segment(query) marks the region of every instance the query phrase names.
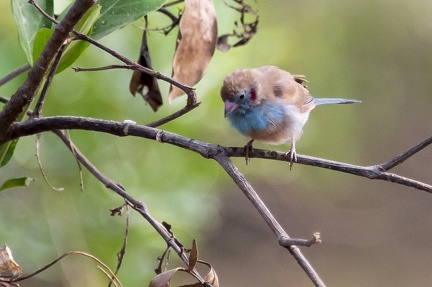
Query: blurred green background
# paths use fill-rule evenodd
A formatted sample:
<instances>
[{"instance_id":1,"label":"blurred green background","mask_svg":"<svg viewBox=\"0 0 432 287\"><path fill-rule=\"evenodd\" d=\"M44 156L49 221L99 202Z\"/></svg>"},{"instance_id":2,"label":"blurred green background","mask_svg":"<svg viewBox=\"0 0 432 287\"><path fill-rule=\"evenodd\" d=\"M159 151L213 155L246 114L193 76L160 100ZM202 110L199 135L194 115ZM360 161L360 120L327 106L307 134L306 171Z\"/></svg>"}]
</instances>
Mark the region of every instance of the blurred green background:
<instances>
[{"instance_id":1,"label":"blurred green background","mask_svg":"<svg viewBox=\"0 0 432 287\"><path fill-rule=\"evenodd\" d=\"M324 106L313 111L298 146L299 153L361 165L372 165L386 161L432 135L432 2L424 0L335 1L274 1L259 1L260 23L258 33L248 45L224 53L217 51L204 78L197 86L201 107L161 128L203 141L232 146L242 146L248 141L236 132L223 117L223 105L219 97L219 91L224 75L238 68L273 64L294 73L307 75L310 92L317 97L346 97L361 100L362 104L350 106ZM286 163L253 159L247 167L242 158L233 159L292 237L309 238L313 232L322 232L323 244L302 250L328 286L428 286L432 280L430 269L432 254L432 195L405 187L297 164L290 173ZM72 130L71 136L75 143L101 171L124 186L130 194L146 203L153 217L171 224L178 239L185 244L198 239L201 258L213 264L223 286L313 286L288 252L277 246L277 241L254 209L216 163L170 145L137 138L119 138L103 134ZM35 156L35 137L21 138L12 162L0 171L0 183L11 177L29 176L37 180L28 188L10 189L0 193L0 244L7 243L27 274L67 251L78 250L90 252L115 268L116 254L122 243L125 217L109 217L109 209L122 205L122 200L84 171L84 192L80 192L78 168L72 155L54 135L47 133L41 137L41 158L45 172L53 186L66 188L61 193L53 190L43 181ZM76 115L121 121L128 119L144 124L171 113L184 105L184 98L175 100L173 105L165 104L156 115L139 97L132 97L128 90L131 71L115 70L93 73L76 73L69 69L55 77L43 111L44 115ZM119 277L125 286L147 286L165 243L141 217L132 212L128 251ZM76 256L66 259L22 286L104 286L106 280L90 260ZM0 77L24 64L26 59L17 42L17 30L11 15L9 1L1 1L0 50ZM132 59L137 59L141 38L142 20L105 38L101 42ZM169 75L176 34L166 38L156 31L149 34L150 51L155 69ZM432 182L432 152L430 147L395 169L396 173L428 183ZM112 57L91 46L74 66L91 67L118 63ZM216 0L220 34L231 32L235 14ZM0 95L9 97L24 80L22 76L0 88ZM150 15L150 25L161 27L167 22L163 15ZM287 151L290 145L273 147L256 143L256 147ZM56 1L56 13L70 2ZM168 85L160 83L166 100Z\"/></svg>"}]
</instances>

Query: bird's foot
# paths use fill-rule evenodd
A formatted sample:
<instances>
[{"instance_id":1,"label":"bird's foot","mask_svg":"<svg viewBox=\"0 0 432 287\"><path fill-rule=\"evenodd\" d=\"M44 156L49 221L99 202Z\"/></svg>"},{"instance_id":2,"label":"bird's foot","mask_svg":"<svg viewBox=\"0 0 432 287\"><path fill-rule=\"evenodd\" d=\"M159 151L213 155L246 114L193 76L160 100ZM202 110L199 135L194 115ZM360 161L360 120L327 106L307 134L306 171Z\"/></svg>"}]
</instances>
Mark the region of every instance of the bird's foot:
<instances>
[{"instance_id":1,"label":"bird's foot","mask_svg":"<svg viewBox=\"0 0 432 287\"><path fill-rule=\"evenodd\" d=\"M254 140L253 139L249 141L244 147L245 156L246 166L250 161L250 156L249 158L250 153L252 156L254 151L253 148L253 146L252 145Z\"/></svg>"},{"instance_id":2,"label":"bird's foot","mask_svg":"<svg viewBox=\"0 0 432 287\"><path fill-rule=\"evenodd\" d=\"M290 161L289 159L289 164L290 170L292 170L293 162L297 162L297 157L295 149L291 149L291 150L286 153L286 155L289 157Z\"/></svg>"}]
</instances>

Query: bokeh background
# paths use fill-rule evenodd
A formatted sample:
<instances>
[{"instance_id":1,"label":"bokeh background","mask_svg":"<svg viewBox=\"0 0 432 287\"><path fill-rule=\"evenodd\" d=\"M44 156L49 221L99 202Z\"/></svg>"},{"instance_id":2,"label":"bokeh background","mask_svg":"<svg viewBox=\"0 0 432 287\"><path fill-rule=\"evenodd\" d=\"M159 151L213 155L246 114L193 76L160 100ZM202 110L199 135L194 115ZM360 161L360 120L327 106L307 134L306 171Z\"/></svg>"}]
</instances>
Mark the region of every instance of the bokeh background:
<instances>
[{"instance_id":1,"label":"bokeh background","mask_svg":"<svg viewBox=\"0 0 432 287\"><path fill-rule=\"evenodd\" d=\"M223 117L223 105L218 95L224 75L238 68L273 64L294 73L307 75L310 92L317 97L346 97L361 100L362 104L350 106L324 106L313 111L298 146L299 153L360 165L371 165L387 161L432 134L432 2L424 0L335 1L259 1L260 21L258 33L248 45L224 53L217 51L204 78L197 86L201 107L162 128L176 133L221 145L242 146L247 141L232 128ZM247 167L241 158L233 160L250 181L291 237L308 238L317 230L322 233L323 244L302 250L328 286L431 286L432 240L432 195L406 187L298 164L290 172L286 163L253 159ZM186 244L197 238L201 257L214 265L223 286L313 286L288 252L277 245L277 240L240 191L216 163L170 145L137 138L119 138L99 133L72 131L71 138L96 166L112 179L123 184L130 194L146 203L153 217L171 223L178 239ZM110 217L109 209L121 205L123 201L84 171L84 192L80 191L78 169L73 157L54 135L47 133L41 136L41 161L52 185L65 188L62 192L54 191L44 182L36 162L34 137L21 138L12 162L0 171L0 183L11 177L27 176L37 179L29 187L6 190L0 193L0 244L7 243L27 274L67 251L78 250L90 252L115 269L117 252L122 244L125 217ZM116 70L94 73L78 73L68 70L55 77L43 111L44 115L76 115L121 121L128 119L144 124L169 114L184 105L184 98L165 105L155 115L140 97L134 98L127 92L131 71ZM128 250L119 277L125 286L147 286L165 243L141 217L132 213ZM20 286L104 286L106 280L89 259L73 256ZM17 40L17 30L10 12L10 1L1 1L0 50L0 77L24 64L25 59ZM132 59L137 59L141 38L142 20L101 39L103 43ZM166 38L156 31L149 34L149 43L155 69L170 75L176 32ZM427 148L395 169L396 173L428 183L432 182L432 148ZM91 67L118 63L110 56L91 46L74 66ZM220 34L231 32L236 15L220 1L216 1ZM22 76L0 88L0 95L9 97L24 80ZM167 23L163 15L150 15L151 26L160 28ZM69 2L56 0L56 13L60 12ZM288 145L274 147L256 144L260 147L288 151ZM169 86L160 83L165 97Z\"/></svg>"}]
</instances>

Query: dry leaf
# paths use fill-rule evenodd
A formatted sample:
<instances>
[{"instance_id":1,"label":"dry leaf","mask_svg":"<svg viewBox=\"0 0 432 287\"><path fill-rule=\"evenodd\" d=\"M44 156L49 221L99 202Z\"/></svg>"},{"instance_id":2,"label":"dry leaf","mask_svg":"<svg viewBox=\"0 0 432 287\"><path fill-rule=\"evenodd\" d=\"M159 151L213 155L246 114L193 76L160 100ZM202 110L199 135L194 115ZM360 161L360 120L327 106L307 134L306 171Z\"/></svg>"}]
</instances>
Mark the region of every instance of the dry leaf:
<instances>
[{"instance_id":1,"label":"dry leaf","mask_svg":"<svg viewBox=\"0 0 432 287\"><path fill-rule=\"evenodd\" d=\"M171 278L177 271L184 271L184 268L179 268L172 269L164 272L155 276L151 281L149 285L149 287L169 287Z\"/></svg>"},{"instance_id":2,"label":"dry leaf","mask_svg":"<svg viewBox=\"0 0 432 287\"><path fill-rule=\"evenodd\" d=\"M162 98L158 84L157 79L145 73L138 71L134 71L133 75L131 79L129 89L133 96L138 92L151 107L155 113L163 103ZM138 62L141 65L150 69L152 69L152 65L147 43L147 33L144 29L142 40L140 55Z\"/></svg>"},{"instance_id":3,"label":"dry leaf","mask_svg":"<svg viewBox=\"0 0 432 287\"><path fill-rule=\"evenodd\" d=\"M220 286L219 284L218 277L216 273L216 272L212 266L212 265L207 262L199 260L198 262L205 265L210 268L210 270L206 275L204 279L206 282L210 284L214 287L218 287Z\"/></svg>"},{"instance_id":4,"label":"dry leaf","mask_svg":"<svg viewBox=\"0 0 432 287\"><path fill-rule=\"evenodd\" d=\"M213 55L217 41L217 29L216 12L212 0L185 0L185 8L179 24L180 28L179 32L178 43L173 61L173 78L182 83L193 87L202 77ZM177 87L171 86L168 101L171 103L173 99L185 93Z\"/></svg>"},{"instance_id":5,"label":"dry leaf","mask_svg":"<svg viewBox=\"0 0 432 287\"><path fill-rule=\"evenodd\" d=\"M22 272L22 268L14 261L10 248L5 244L0 250L0 273L7 272L11 272L12 276L14 277L18 277L20 276Z\"/></svg>"},{"instance_id":6,"label":"dry leaf","mask_svg":"<svg viewBox=\"0 0 432 287\"><path fill-rule=\"evenodd\" d=\"M189 259L189 263L188 270L189 272L193 270L194 269L196 264L198 260L198 253L197 244L195 239L193 239L191 253L190 251Z\"/></svg>"}]
</instances>

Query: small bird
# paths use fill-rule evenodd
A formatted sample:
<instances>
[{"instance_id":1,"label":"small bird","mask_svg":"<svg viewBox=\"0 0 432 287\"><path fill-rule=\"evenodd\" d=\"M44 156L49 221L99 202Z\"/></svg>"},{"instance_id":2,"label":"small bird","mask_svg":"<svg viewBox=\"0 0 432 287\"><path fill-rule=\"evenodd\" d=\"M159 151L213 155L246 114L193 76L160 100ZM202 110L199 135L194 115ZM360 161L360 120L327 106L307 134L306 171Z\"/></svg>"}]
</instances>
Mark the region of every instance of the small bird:
<instances>
[{"instance_id":1,"label":"small bird","mask_svg":"<svg viewBox=\"0 0 432 287\"><path fill-rule=\"evenodd\" d=\"M303 127L308 119L310 111L318 105L327 104L348 104L361 102L356 100L336 98L315 98L310 94L305 85L306 81L303 75L293 75L275 66L263 66L258 68L248 69L240 69L226 76L221 91L221 97L225 105L225 116L238 131L251 139L245 146L246 165L249 161L249 152L253 151L252 144L255 140L271 144L281 144L291 140L291 147L289 152L290 168L297 159L296 152L296 142L301 136Z\"/></svg>"}]
</instances>

